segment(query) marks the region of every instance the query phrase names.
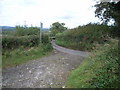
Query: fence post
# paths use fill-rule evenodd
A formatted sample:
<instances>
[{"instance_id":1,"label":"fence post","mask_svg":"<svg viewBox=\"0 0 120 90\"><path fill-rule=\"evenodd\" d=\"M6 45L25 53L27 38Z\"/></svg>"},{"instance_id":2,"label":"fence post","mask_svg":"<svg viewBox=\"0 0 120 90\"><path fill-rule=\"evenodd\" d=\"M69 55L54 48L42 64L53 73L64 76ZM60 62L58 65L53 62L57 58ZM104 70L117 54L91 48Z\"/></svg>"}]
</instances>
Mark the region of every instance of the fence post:
<instances>
[{"instance_id":1,"label":"fence post","mask_svg":"<svg viewBox=\"0 0 120 90\"><path fill-rule=\"evenodd\" d=\"M42 43L42 34L43 24L44 23L40 22L40 43Z\"/></svg>"}]
</instances>

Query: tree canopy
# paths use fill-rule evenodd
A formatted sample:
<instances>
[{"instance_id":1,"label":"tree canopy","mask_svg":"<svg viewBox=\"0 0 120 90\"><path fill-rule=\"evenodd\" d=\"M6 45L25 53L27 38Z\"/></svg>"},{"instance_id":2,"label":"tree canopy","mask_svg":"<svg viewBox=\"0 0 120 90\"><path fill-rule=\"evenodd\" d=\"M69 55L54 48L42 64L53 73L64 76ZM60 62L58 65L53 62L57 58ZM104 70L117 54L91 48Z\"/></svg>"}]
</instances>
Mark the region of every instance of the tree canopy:
<instances>
[{"instance_id":1,"label":"tree canopy","mask_svg":"<svg viewBox=\"0 0 120 90\"><path fill-rule=\"evenodd\" d=\"M106 24L112 19L116 22L114 23L116 26L120 26L120 1L117 2L101 2L96 4L95 7L96 7L95 14L96 17L100 18L103 23Z\"/></svg>"},{"instance_id":2,"label":"tree canopy","mask_svg":"<svg viewBox=\"0 0 120 90\"><path fill-rule=\"evenodd\" d=\"M64 23L62 23L56 22L52 24L50 29L53 35L57 35L55 34L60 33L66 30L67 29L64 25L66 24Z\"/></svg>"}]
</instances>

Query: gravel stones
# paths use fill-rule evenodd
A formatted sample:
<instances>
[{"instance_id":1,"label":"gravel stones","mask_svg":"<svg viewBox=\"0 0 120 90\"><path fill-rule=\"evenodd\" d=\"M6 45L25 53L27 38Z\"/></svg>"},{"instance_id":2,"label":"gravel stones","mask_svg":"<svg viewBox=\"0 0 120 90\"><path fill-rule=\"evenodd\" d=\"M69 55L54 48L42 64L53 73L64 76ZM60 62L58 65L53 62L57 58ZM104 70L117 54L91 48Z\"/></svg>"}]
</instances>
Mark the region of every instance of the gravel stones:
<instances>
[{"instance_id":1,"label":"gravel stones","mask_svg":"<svg viewBox=\"0 0 120 90\"><path fill-rule=\"evenodd\" d=\"M31 61L25 64L24 64L14 67L7 69L3 69L2 71L3 79L2 86L8 88L65 88L65 83L69 74L72 69L76 67L81 63L84 58L80 56L76 55L69 54L60 52L55 50L50 56L44 57L40 59Z\"/></svg>"}]
</instances>

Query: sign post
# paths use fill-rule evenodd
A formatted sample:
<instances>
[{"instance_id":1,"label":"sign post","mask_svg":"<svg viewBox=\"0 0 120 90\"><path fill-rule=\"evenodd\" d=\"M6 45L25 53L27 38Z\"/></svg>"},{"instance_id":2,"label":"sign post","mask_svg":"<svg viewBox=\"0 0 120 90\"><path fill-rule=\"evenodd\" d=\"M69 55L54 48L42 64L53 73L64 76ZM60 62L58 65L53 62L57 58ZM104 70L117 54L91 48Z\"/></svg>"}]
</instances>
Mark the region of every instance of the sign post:
<instances>
[{"instance_id":1,"label":"sign post","mask_svg":"<svg viewBox=\"0 0 120 90\"><path fill-rule=\"evenodd\" d=\"M42 34L43 24L44 23L40 22L40 43L42 43Z\"/></svg>"}]
</instances>

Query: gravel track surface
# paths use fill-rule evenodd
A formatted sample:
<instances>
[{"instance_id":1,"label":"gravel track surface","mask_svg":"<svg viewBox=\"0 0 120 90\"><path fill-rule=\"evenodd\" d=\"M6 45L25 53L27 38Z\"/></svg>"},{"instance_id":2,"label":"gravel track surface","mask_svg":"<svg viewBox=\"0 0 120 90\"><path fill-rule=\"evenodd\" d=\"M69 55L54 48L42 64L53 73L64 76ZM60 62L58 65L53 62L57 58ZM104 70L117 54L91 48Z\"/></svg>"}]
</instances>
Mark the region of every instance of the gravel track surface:
<instances>
[{"instance_id":1,"label":"gravel track surface","mask_svg":"<svg viewBox=\"0 0 120 90\"><path fill-rule=\"evenodd\" d=\"M66 49L56 45L53 40L52 45L53 43L53 48L55 48L53 52L48 56L35 60L30 61L24 64L18 66L5 69L2 70L3 79L2 82L2 87L5 88L63 88L65 87L65 83L69 74L70 74L71 70L75 69L78 65L79 66L86 56L88 56L88 53L86 52L79 52L74 50Z\"/></svg>"}]
</instances>

